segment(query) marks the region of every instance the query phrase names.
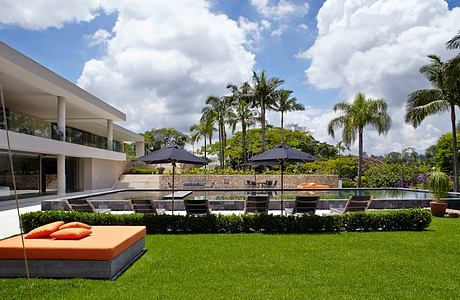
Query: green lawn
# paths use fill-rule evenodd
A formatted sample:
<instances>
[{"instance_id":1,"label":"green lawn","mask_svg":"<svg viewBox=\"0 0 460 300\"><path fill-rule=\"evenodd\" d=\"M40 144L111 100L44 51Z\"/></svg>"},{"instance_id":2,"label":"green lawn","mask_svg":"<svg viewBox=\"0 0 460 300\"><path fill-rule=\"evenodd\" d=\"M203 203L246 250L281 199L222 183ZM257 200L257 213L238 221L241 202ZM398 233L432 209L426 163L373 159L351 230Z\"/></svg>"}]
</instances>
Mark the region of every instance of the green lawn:
<instances>
[{"instance_id":1,"label":"green lawn","mask_svg":"<svg viewBox=\"0 0 460 300\"><path fill-rule=\"evenodd\" d=\"M148 252L115 281L87 280L82 279L62 280L32 279L34 299L202 299L265 299L334 298L345 299L368 298L460 299L460 219L447 219L434 218L429 230L422 232L392 232L288 235L237 234L233 235L152 235L147 237ZM0 279L0 299L22 299L27 297L26 279Z\"/></svg>"}]
</instances>

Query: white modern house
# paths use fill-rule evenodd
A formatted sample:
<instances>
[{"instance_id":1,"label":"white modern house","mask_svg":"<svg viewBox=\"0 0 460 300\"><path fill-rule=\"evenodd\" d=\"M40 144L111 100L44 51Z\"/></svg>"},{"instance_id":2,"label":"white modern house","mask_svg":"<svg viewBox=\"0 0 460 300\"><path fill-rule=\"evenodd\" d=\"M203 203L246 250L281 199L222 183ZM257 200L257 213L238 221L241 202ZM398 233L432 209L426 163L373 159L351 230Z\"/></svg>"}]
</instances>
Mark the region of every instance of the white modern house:
<instances>
[{"instance_id":1,"label":"white modern house","mask_svg":"<svg viewBox=\"0 0 460 300\"><path fill-rule=\"evenodd\" d=\"M55 193L62 195L67 192L111 188L121 173L126 157L124 150L124 142L134 142L136 146L136 156L144 155L144 137L115 124L126 120L125 114L5 44L0 41L0 81L3 87L8 126L18 193L32 195ZM6 133L2 114L0 114L0 199L10 197L12 186L12 178L10 170Z\"/></svg>"}]
</instances>

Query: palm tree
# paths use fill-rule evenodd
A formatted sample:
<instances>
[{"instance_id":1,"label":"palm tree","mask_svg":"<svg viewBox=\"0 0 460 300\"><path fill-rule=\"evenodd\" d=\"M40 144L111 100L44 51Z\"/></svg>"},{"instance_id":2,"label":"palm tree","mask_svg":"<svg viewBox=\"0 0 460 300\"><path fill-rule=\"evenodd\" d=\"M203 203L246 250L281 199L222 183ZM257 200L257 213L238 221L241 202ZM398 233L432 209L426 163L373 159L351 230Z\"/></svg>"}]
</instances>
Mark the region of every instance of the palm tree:
<instances>
[{"instance_id":1,"label":"palm tree","mask_svg":"<svg viewBox=\"0 0 460 300\"><path fill-rule=\"evenodd\" d=\"M334 112L340 111L342 113L339 116L331 120L328 125L328 133L334 138L336 128L343 128L342 139L346 146L350 147L355 141L358 135L359 154L358 165L358 189L362 186L361 176L362 172L363 144L363 133L364 129L368 124L376 128L379 134L387 134L391 126L391 119L387 111L387 105L384 99L366 99L364 94L358 93L355 97L353 102L349 103L345 101L337 103L333 108Z\"/></svg>"},{"instance_id":2,"label":"palm tree","mask_svg":"<svg viewBox=\"0 0 460 300\"><path fill-rule=\"evenodd\" d=\"M456 36L455 36L450 40L446 43L448 49L459 49L460 47L460 31L459 31Z\"/></svg>"},{"instance_id":3,"label":"palm tree","mask_svg":"<svg viewBox=\"0 0 460 300\"><path fill-rule=\"evenodd\" d=\"M281 118L280 116L281 130L281 144L283 144L284 136L284 113L291 111L302 111L306 109L303 104L297 103L297 99L294 97L289 98L293 91L285 90L283 89L278 92L278 96L275 102L269 107L276 111L280 112Z\"/></svg>"},{"instance_id":4,"label":"palm tree","mask_svg":"<svg viewBox=\"0 0 460 300\"><path fill-rule=\"evenodd\" d=\"M204 143L204 158L207 158L207 136L209 132L209 130L205 121L201 121L197 124L195 124L190 127L191 134L190 139L192 143L195 143L202 139L203 139Z\"/></svg>"},{"instance_id":5,"label":"palm tree","mask_svg":"<svg viewBox=\"0 0 460 300\"><path fill-rule=\"evenodd\" d=\"M266 135L266 110L275 100L277 96L277 88L285 81L274 77L267 79L266 72L263 70L260 76L255 72L253 72L253 105L260 108L260 120L262 132L262 151L265 151Z\"/></svg>"},{"instance_id":6,"label":"palm tree","mask_svg":"<svg viewBox=\"0 0 460 300\"><path fill-rule=\"evenodd\" d=\"M406 112L405 121L410 124L415 128L419 126L424 119L431 115L440 114L450 110L452 136L453 162L454 192L458 192L458 156L456 128L456 121L455 106L460 104L459 93L460 95L460 84L459 75L460 55L447 62L442 62L440 57L436 55L429 55L431 63L421 67L420 72L432 83L433 89L424 89L415 91L408 96L408 100L406 106Z\"/></svg>"},{"instance_id":7,"label":"palm tree","mask_svg":"<svg viewBox=\"0 0 460 300\"><path fill-rule=\"evenodd\" d=\"M206 100L206 106L202 110L202 115L201 120L205 122L209 122L212 124L217 124L218 129L219 143L219 154L220 168L223 169L225 168L224 158L225 160L226 135L226 131L225 126L233 116L233 112L230 110L231 104L231 100L227 97L208 96Z\"/></svg>"},{"instance_id":8,"label":"palm tree","mask_svg":"<svg viewBox=\"0 0 460 300\"><path fill-rule=\"evenodd\" d=\"M237 86L232 84L228 84L227 87L232 93L230 97L234 98L232 102L233 106L234 115L233 119L229 120L232 129L232 133L234 133L236 129L237 124L240 123L242 132L242 161L244 165L247 159L247 129L251 126L255 124L257 119L257 112L250 107L248 102L251 100L251 88L249 83L245 82L242 86L238 88Z\"/></svg>"}]
</instances>

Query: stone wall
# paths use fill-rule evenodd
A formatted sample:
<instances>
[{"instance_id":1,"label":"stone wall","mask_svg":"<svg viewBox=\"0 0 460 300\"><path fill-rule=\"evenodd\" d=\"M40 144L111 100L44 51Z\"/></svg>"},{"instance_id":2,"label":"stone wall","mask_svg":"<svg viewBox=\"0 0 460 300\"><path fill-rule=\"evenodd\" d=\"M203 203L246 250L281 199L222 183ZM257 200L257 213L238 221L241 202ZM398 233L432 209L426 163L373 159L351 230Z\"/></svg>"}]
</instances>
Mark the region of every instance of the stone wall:
<instances>
[{"instance_id":1,"label":"stone wall","mask_svg":"<svg viewBox=\"0 0 460 300\"><path fill-rule=\"evenodd\" d=\"M180 189L207 188L238 189L247 188L246 182L249 181L263 182L270 180L273 182L277 181L276 189L280 187L280 175L257 175L256 177L253 175L175 175L175 186ZM284 175L284 188L297 188L298 183L306 183L313 182L317 184L326 185L330 187L338 187L338 175L333 175L298 174L300 175ZM159 177L159 189L168 189L172 181L172 175L165 175L155 175ZM190 183L199 183L198 186L191 186Z\"/></svg>"}]
</instances>

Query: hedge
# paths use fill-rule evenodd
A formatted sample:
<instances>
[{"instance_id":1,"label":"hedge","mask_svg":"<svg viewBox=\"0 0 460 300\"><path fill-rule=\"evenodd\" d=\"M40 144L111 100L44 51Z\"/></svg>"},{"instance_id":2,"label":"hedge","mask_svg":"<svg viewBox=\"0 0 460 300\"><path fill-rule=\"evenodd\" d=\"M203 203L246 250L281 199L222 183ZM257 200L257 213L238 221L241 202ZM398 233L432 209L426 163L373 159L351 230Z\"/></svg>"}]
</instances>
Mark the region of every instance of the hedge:
<instances>
[{"instance_id":1,"label":"hedge","mask_svg":"<svg viewBox=\"0 0 460 300\"><path fill-rule=\"evenodd\" d=\"M31 212L21 215L25 232L42 225L59 220L67 222L78 221L93 225L145 225L149 234L168 234L213 233L313 233L353 231L418 231L427 228L431 221L431 213L422 209L403 209L390 211L363 212L340 215L319 216L315 215L293 216L267 215L212 215L196 216L127 214L116 215L58 211L49 211Z\"/></svg>"}]
</instances>

